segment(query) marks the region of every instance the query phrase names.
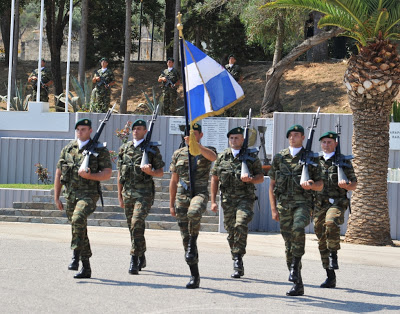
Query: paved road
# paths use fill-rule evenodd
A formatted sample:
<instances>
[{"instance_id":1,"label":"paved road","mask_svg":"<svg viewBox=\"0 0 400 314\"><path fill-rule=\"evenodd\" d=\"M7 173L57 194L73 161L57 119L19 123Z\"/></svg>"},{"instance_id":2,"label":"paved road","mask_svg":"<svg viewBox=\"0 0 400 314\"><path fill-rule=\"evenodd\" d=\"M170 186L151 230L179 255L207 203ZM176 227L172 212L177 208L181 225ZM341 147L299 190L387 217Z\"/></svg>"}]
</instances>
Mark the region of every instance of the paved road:
<instances>
[{"instance_id":1,"label":"paved road","mask_svg":"<svg viewBox=\"0 0 400 314\"><path fill-rule=\"evenodd\" d=\"M306 254L303 259L303 276L305 284L305 295L300 297L286 297L285 292L292 286L287 280L288 272L285 266L283 240L279 234L250 234L248 241L248 252L244 259L245 275L242 279L231 279L232 265L225 234L213 233L202 233L199 238L201 289L189 290L185 288L190 273L185 261L179 232L171 231L147 230L147 267L137 276L129 275L129 235L127 230L122 228L88 227L94 255L91 260L93 279L73 279L74 272L66 270L72 254L69 248L70 226L64 225L9 223L0 222L0 313L115 313L131 312L150 313L318 313L400 312L400 247L377 247L343 244L339 256L340 269L337 273L338 289L322 289L318 287L326 277L321 265L314 235L307 236Z\"/></svg>"}]
</instances>

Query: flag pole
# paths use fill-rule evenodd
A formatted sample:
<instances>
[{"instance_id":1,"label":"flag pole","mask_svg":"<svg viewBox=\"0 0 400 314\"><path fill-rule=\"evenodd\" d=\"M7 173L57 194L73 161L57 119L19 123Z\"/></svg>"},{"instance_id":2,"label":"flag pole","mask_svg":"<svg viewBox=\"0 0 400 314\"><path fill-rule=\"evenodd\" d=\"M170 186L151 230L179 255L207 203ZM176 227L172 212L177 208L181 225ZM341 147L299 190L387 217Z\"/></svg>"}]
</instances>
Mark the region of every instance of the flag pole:
<instances>
[{"instance_id":1,"label":"flag pole","mask_svg":"<svg viewBox=\"0 0 400 314\"><path fill-rule=\"evenodd\" d=\"M186 126L185 135L188 136L190 135L190 131L189 114L187 98L186 84L185 67L186 59L185 61L184 46L183 29L183 25L181 21L182 14L179 12L177 16L178 21L177 28L179 31L180 54L181 58L181 65L182 81L184 96L184 100L185 118ZM190 188L191 197L194 197L194 176L192 166L192 157L190 153L189 146L188 148L188 168Z\"/></svg>"}]
</instances>

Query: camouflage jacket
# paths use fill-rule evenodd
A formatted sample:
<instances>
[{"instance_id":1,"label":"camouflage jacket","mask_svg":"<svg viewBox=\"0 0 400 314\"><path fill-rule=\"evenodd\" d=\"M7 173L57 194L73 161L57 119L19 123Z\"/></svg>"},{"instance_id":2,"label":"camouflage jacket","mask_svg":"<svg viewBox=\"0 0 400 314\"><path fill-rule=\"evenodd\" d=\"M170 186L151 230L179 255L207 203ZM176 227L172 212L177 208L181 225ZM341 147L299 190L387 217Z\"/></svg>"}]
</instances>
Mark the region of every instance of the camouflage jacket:
<instances>
[{"instance_id":1,"label":"camouflage jacket","mask_svg":"<svg viewBox=\"0 0 400 314\"><path fill-rule=\"evenodd\" d=\"M125 197L132 196L136 193L154 193L154 187L153 176L144 173L140 168L143 153L142 146L143 142L135 148L133 142L131 141L125 143L120 147L119 151L117 167L120 174L120 182L123 186L123 194ZM152 166L156 170L164 167L165 164L159 151L158 147L152 147L156 153L154 154L150 152L148 154L149 162Z\"/></svg>"},{"instance_id":2,"label":"camouflage jacket","mask_svg":"<svg viewBox=\"0 0 400 314\"><path fill-rule=\"evenodd\" d=\"M169 69L165 69L161 74L159 77L159 78L166 77L174 84L178 82L180 79L180 75L178 71L174 68L170 71L167 70ZM166 83L163 82L162 84L162 88L170 88L170 86L166 87L165 86Z\"/></svg>"},{"instance_id":3,"label":"camouflage jacket","mask_svg":"<svg viewBox=\"0 0 400 314\"><path fill-rule=\"evenodd\" d=\"M84 157L82 154L86 146L81 149L79 149L78 141L74 140L64 147L61 153L60 158L57 164L57 169L61 169L61 182L66 188L66 193L67 195L75 191L97 194L99 191L99 181L85 179L78 175L78 171L83 161ZM110 154L107 148L99 148L95 150L100 154L96 157L91 154L89 161L89 167L92 173L97 173L107 168L112 168Z\"/></svg>"},{"instance_id":4,"label":"camouflage jacket","mask_svg":"<svg viewBox=\"0 0 400 314\"><path fill-rule=\"evenodd\" d=\"M190 187L188 166L188 147L184 147L179 149L174 152L170 166L170 171L178 174L180 180L178 186L178 193L189 193L188 188ZM208 184L211 166L212 162L207 159L202 155L194 157L194 156L191 157L192 167L195 167L194 176L194 189L196 194L202 193L203 194L208 194ZM206 147L208 148L216 153L216 149L213 147Z\"/></svg>"},{"instance_id":5,"label":"camouflage jacket","mask_svg":"<svg viewBox=\"0 0 400 314\"><path fill-rule=\"evenodd\" d=\"M42 81L41 88L42 90L46 90L47 92L48 87L43 86L42 84L46 84L51 81L52 81L52 74L50 70L48 68L44 67L41 71L41 83ZM36 70L33 70L29 77L29 78L34 76L37 77L38 77L38 69L34 69ZM35 89L37 86L37 80L33 81L32 80L32 85Z\"/></svg>"},{"instance_id":6,"label":"camouflage jacket","mask_svg":"<svg viewBox=\"0 0 400 314\"><path fill-rule=\"evenodd\" d=\"M105 93L110 92L110 88L106 88L106 86L115 80L113 72L109 69L107 67L107 70L103 72L102 73L102 69L100 68L94 72L94 76L96 77L100 77L100 81L95 83L95 87L98 93L101 94Z\"/></svg>"},{"instance_id":7,"label":"camouflage jacket","mask_svg":"<svg viewBox=\"0 0 400 314\"><path fill-rule=\"evenodd\" d=\"M319 163L321 167L321 176L324 183L324 187L322 191L318 192L314 192L317 199L328 199L347 198L347 190L343 189L338 186L338 179L337 166L333 165L335 154L333 157L325 161L324 157L319 157ZM342 167L349 181L353 182L357 181L354 171L353 167L350 161L345 161L352 167Z\"/></svg>"},{"instance_id":8,"label":"camouflage jacket","mask_svg":"<svg viewBox=\"0 0 400 314\"><path fill-rule=\"evenodd\" d=\"M255 198L255 185L251 183L245 183L240 179L241 175L241 167L242 163L237 156L233 156L231 148L226 148L223 152L219 154L212 170L212 175L218 176L221 191L223 196L246 198ZM251 153L250 156L256 159L253 161L248 160L247 163L251 176L255 176L263 173L261 162L256 153Z\"/></svg>"},{"instance_id":9,"label":"camouflage jacket","mask_svg":"<svg viewBox=\"0 0 400 314\"><path fill-rule=\"evenodd\" d=\"M242 70L240 66L236 64L234 64L231 68L228 63L227 65L226 63L225 68L233 77L236 81L240 81L239 80L242 74Z\"/></svg>"},{"instance_id":10,"label":"camouflage jacket","mask_svg":"<svg viewBox=\"0 0 400 314\"><path fill-rule=\"evenodd\" d=\"M274 156L271 167L268 173L269 177L273 180L275 180L275 184L274 193L278 198L280 200L307 201L312 201L313 195L312 191L303 189L300 184L301 175L303 166L298 163L302 155L305 151L303 147L295 157L291 156L289 148L284 149ZM321 173L320 166L318 163L318 159L314 159L318 166L308 166L310 179L314 181L321 181Z\"/></svg>"}]
</instances>

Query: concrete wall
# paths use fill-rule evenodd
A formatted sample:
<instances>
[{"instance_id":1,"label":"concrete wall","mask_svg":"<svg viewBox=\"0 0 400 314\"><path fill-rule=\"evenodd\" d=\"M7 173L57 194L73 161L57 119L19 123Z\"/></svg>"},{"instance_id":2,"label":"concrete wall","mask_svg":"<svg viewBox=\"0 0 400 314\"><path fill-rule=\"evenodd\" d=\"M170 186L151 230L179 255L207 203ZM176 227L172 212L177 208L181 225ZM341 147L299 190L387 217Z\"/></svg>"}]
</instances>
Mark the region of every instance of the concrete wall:
<instances>
[{"instance_id":1,"label":"concrete wall","mask_svg":"<svg viewBox=\"0 0 400 314\"><path fill-rule=\"evenodd\" d=\"M4 209L5 208L11 208L13 207L13 203L14 201L23 202L31 202L33 196L47 195L51 195L51 191L49 190L39 190L17 189L8 189L0 188L0 208Z\"/></svg>"}]
</instances>

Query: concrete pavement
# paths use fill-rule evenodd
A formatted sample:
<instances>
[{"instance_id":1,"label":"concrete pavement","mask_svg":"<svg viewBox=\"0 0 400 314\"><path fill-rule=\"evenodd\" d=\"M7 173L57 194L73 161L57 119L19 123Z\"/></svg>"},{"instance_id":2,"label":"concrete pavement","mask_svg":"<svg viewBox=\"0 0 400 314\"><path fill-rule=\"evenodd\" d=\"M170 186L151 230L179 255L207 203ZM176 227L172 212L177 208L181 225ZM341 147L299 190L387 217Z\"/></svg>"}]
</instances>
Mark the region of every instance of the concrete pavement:
<instances>
[{"instance_id":1,"label":"concrete pavement","mask_svg":"<svg viewBox=\"0 0 400 314\"><path fill-rule=\"evenodd\" d=\"M200 262L201 288L193 290L184 288L189 278L189 270L184 260L184 255L179 231L146 230L147 250L147 267L136 276L129 275L129 232L124 228L90 227L88 231L93 253L91 260L93 278L77 280L73 278L75 272L66 270L72 254L69 248L71 234L70 225L56 225L0 222L0 313L122 313L127 311L145 313L230 313L234 312L253 313L319 313L400 312L400 247L377 247L356 245L343 243L339 255L340 269L337 273L337 289L322 289L318 287L325 279L325 272L322 268L315 235L307 235L306 253L303 259L303 278L305 285L305 295L300 297L286 297L285 292L291 288L284 259L284 244L280 234L249 234L248 249L244 258L245 276L240 279L231 279L232 263L225 234L215 233L201 233L198 242Z\"/></svg>"}]
</instances>

